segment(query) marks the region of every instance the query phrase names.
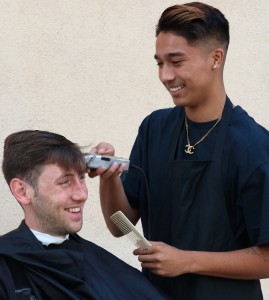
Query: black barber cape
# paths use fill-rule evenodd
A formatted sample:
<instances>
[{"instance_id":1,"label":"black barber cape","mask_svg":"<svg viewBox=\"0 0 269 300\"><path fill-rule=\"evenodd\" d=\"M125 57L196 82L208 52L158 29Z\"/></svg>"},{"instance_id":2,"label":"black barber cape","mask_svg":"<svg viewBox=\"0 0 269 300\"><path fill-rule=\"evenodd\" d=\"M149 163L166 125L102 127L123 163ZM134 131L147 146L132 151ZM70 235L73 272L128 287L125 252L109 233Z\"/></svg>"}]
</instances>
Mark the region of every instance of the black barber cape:
<instances>
[{"instance_id":1,"label":"black barber cape","mask_svg":"<svg viewBox=\"0 0 269 300\"><path fill-rule=\"evenodd\" d=\"M169 298L160 293L144 276L141 272L125 263L107 251L75 234L71 234L63 244L44 247L35 237L23 221L18 229L0 237L0 300L19 300L17 299L46 300L51 299L55 300L84 299L105 299L109 300L120 299L128 300L133 299L139 300L144 299L164 300Z\"/></svg>"}]
</instances>

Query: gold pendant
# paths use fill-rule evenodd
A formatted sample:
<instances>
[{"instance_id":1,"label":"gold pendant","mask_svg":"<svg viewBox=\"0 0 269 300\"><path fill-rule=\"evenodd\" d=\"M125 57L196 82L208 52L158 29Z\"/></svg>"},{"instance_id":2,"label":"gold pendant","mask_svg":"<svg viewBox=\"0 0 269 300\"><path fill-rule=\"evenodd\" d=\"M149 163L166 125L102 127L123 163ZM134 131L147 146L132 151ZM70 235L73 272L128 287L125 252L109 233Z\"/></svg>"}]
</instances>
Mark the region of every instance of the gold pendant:
<instances>
[{"instance_id":1,"label":"gold pendant","mask_svg":"<svg viewBox=\"0 0 269 300\"><path fill-rule=\"evenodd\" d=\"M185 153L189 154L193 154L194 152L193 153L194 147L195 146L190 146L192 145L188 144L184 147L187 148L183 151L185 151Z\"/></svg>"}]
</instances>

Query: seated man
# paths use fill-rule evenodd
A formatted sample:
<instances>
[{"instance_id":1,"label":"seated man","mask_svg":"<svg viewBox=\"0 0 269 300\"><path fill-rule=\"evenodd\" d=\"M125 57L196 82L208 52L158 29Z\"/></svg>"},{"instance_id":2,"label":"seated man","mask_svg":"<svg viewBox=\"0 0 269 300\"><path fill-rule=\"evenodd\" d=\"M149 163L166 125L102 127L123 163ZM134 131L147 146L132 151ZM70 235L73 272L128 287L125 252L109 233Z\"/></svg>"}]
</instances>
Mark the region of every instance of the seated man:
<instances>
[{"instance_id":1,"label":"seated man","mask_svg":"<svg viewBox=\"0 0 269 300\"><path fill-rule=\"evenodd\" d=\"M112 299L169 299L163 295L143 276L141 272L125 263L110 253L76 234L82 228L83 210L88 193L85 181L85 166L83 155L78 146L60 135L44 131L28 130L11 134L5 141L2 169L6 180L13 195L21 206L25 217L19 228L0 237L0 299L58 299Z\"/></svg>"}]
</instances>

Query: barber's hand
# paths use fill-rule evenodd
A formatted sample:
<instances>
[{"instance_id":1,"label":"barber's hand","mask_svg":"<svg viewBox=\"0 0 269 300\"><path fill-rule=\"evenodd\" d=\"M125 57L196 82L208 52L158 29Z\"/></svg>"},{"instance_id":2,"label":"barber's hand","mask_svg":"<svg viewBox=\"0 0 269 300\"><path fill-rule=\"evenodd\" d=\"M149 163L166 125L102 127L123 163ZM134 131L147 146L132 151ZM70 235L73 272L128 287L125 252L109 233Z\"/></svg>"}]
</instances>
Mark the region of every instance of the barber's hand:
<instances>
[{"instance_id":1,"label":"barber's hand","mask_svg":"<svg viewBox=\"0 0 269 300\"><path fill-rule=\"evenodd\" d=\"M107 169L103 166L102 166L95 170L96 169L89 169L87 170L89 177L93 178L97 176L99 176L103 179L107 179L119 176L124 170L126 165L121 163L120 167L117 163L113 163L110 167L111 168ZM108 156L113 156L115 155L115 151L114 147L110 144L105 142L100 142L97 146L93 147L90 151L90 153L93 153Z\"/></svg>"},{"instance_id":2,"label":"barber's hand","mask_svg":"<svg viewBox=\"0 0 269 300\"><path fill-rule=\"evenodd\" d=\"M155 242L149 241L153 246L141 247L134 250L133 254L138 256L138 259L141 263L142 268L148 269L152 272L158 275L165 277L172 277L180 275L186 273L186 266L185 251L176 248L161 242Z\"/></svg>"},{"instance_id":3,"label":"barber's hand","mask_svg":"<svg viewBox=\"0 0 269 300\"><path fill-rule=\"evenodd\" d=\"M100 142L97 146L93 147L90 151L90 153L101 154L99 155L113 156L115 155L115 151L114 147L110 144L105 142Z\"/></svg>"}]
</instances>

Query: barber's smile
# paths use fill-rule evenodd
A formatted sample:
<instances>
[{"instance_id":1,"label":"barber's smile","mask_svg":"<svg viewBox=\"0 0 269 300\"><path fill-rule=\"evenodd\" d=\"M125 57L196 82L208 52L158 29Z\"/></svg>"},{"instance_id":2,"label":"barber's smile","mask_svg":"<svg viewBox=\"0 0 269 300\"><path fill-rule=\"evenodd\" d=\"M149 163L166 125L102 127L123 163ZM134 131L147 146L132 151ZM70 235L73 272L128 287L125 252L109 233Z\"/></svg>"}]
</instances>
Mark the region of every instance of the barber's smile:
<instances>
[{"instance_id":1,"label":"barber's smile","mask_svg":"<svg viewBox=\"0 0 269 300\"><path fill-rule=\"evenodd\" d=\"M179 86L169 87L168 88L171 94L176 93L180 91L184 88L185 88L185 85L177 85Z\"/></svg>"}]
</instances>

